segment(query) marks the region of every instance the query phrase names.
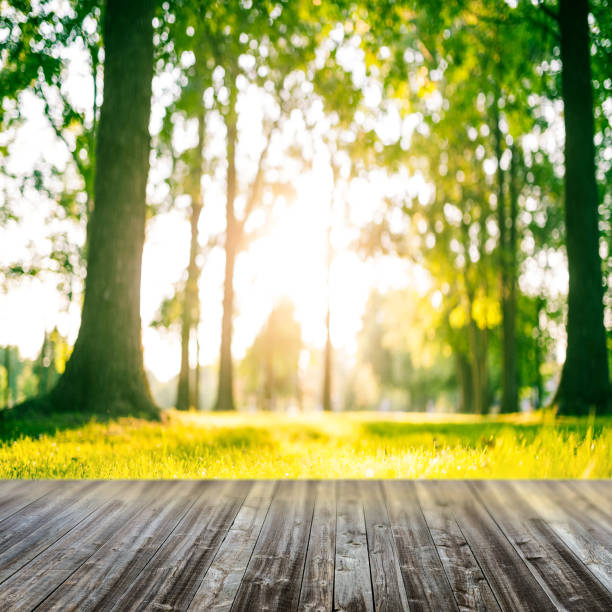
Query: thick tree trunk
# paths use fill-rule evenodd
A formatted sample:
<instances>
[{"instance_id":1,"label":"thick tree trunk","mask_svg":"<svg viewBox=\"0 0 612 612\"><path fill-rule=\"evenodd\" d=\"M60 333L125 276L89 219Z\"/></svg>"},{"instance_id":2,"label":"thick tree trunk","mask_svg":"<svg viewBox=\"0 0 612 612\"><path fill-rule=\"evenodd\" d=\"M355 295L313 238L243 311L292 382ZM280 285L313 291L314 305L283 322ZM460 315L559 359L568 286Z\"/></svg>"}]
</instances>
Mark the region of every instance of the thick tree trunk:
<instances>
[{"instance_id":1,"label":"thick tree trunk","mask_svg":"<svg viewBox=\"0 0 612 612\"><path fill-rule=\"evenodd\" d=\"M227 224L226 233L225 256L226 254L223 306L222 329L218 389L215 410L235 410L233 391L233 367L231 347L232 339L234 292L233 282L235 262L238 246L238 228L234 210L234 202L236 194L236 176L235 155L237 136L236 117L233 111L227 119L227 161L226 220Z\"/></svg>"},{"instance_id":2,"label":"thick tree trunk","mask_svg":"<svg viewBox=\"0 0 612 612\"><path fill-rule=\"evenodd\" d=\"M559 17L561 34L562 78L565 131L565 219L569 280L566 358L556 399L560 413L568 414L585 414L595 407L601 413L610 411L610 386L603 315L603 288L601 262L599 254L598 197L595 179L593 101L589 49L588 12L588 0L559 0Z\"/></svg>"},{"instance_id":3,"label":"thick tree trunk","mask_svg":"<svg viewBox=\"0 0 612 612\"><path fill-rule=\"evenodd\" d=\"M203 205L203 197L201 183L201 177L203 162L203 156L205 117L201 114L198 118L198 153L192 180L192 197L190 227L191 231L190 253L187 278L184 293L181 326L181 365L178 382L176 406L177 410L188 410L191 404L192 394L190 390L190 375L191 371L189 355L191 332L197 318L195 313L198 309L198 280L199 272L197 264L197 257L199 252L198 231L198 225Z\"/></svg>"},{"instance_id":4,"label":"thick tree trunk","mask_svg":"<svg viewBox=\"0 0 612 612\"><path fill-rule=\"evenodd\" d=\"M146 206L146 186L149 167L149 123L153 66L152 24L154 0L130 1L108 0L104 20L105 68L104 98L101 109L97 147L95 181L95 206L90 219L88 234L88 268L80 331L72 355L50 398L54 408L112 414L157 415L143 367L140 308L141 263L145 232Z\"/></svg>"}]
</instances>

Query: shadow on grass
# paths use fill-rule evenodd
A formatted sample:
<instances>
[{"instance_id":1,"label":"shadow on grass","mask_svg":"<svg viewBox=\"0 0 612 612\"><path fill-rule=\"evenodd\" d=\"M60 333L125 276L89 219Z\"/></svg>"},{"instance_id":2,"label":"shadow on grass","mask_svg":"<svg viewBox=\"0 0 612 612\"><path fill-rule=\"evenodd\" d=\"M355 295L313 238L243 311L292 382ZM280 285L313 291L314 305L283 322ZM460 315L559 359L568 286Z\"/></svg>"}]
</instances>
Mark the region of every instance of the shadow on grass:
<instances>
[{"instance_id":1,"label":"shadow on grass","mask_svg":"<svg viewBox=\"0 0 612 612\"><path fill-rule=\"evenodd\" d=\"M243 449L248 449L254 447L271 447L276 444L267 430L248 426L238 426L236 427L224 427L216 428L210 432L211 441L207 443L211 446L221 449L230 449L234 448Z\"/></svg>"},{"instance_id":2,"label":"shadow on grass","mask_svg":"<svg viewBox=\"0 0 612 612\"><path fill-rule=\"evenodd\" d=\"M57 412L45 411L37 406L20 406L13 409L5 409L0 411L0 443L11 442L25 437L36 438L46 434L53 435L60 431L77 429L94 421L98 423L106 423L113 420L112 416L69 412Z\"/></svg>"},{"instance_id":3,"label":"shadow on grass","mask_svg":"<svg viewBox=\"0 0 612 612\"><path fill-rule=\"evenodd\" d=\"M585 419L578 422L557 422L537 424L510 423L506 422L460 423L427 423L421 424L385 422L365 423L361 426L364 434L392 444L416 444L420 445L429 441L434 444L438 441L445 446L461 446L471 448L481 448L489 445L499 435L510 431L514 433L518 439L528 444L544 431L552 429L564 435L575 434L582 440L587 434L589 427L593 426L593 438L598 437L606 427L610 425L609 420L599 420L590 423Z\"/></svg>"}]
</instances>

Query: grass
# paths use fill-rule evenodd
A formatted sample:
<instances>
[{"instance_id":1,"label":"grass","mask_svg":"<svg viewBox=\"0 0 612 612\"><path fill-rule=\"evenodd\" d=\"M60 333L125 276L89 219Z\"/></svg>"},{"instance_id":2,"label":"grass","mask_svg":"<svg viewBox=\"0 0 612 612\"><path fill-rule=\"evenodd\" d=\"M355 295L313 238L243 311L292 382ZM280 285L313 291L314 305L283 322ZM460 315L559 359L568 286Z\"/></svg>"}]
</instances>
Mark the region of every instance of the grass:
<instances>
[{"instance_id":1,"label":"grass","mask_svg":"<svg viewBox=\"0 0 612 612\"><path fill-rule=\"evenodd\" d=\"M31 418L22 421L5 419L0 442L0 478L351 478L612 478L612 419L554 419L543 414L484 417L465 415L442 415L355 413L291 416L272 414L200 414L169 411L160 423L126 418L102 422L73 415Z\"/></svg>"}]
</instances>

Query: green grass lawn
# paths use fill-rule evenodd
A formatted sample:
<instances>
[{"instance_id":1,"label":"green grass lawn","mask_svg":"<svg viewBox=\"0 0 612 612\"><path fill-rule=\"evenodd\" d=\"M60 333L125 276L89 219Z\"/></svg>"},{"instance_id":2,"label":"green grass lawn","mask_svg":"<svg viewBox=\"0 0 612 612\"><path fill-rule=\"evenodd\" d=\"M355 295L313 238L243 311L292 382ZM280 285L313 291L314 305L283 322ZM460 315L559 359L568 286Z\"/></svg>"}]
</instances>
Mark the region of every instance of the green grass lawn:
<instances>
[{"instance_id":1,"label":"green grass lawn","mask_svg":"<svg viewBox=\"0 0 612 612\"><path fill-rule=\"evenodd\" d=\"M542 414L487 417L448 415L355 413L291 416L268 414L181 413L169 411L161 423L126 418L102 423L73 415L30 418L21 422L12 417L4 419L0 444L0 478L481 478L612 478L612 419L553 419Z\"/></svg>"}]
</instances>

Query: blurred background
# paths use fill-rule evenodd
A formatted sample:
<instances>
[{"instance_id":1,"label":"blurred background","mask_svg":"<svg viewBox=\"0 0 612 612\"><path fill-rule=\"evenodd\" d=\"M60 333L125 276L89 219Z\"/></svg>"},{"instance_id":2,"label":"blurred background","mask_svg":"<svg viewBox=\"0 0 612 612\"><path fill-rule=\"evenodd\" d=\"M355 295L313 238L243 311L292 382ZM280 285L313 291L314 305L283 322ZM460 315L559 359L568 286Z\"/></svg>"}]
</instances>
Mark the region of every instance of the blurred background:
<instances>
[{"instance_id":1,"label":"blurred background","mask_svg":"<svg viewBox=\"0 0 612 612\"><path fill-rule=\"evenodd\" d=\"M559 39L544 2L522 2L406 3L234 2L161 3L154 18L154 65L146 239L143 254L141 305L144 363L154 400L159 406L210 410L218 406L279 411L356 410L492 413L535 410L553 399L565 357L568 277L563 208L564 127ZM2 3L0 11L0 284L0 402L5 408L49 391L63 371L79 329L85 274L87 223L93 204L97 124L104 90L101 2L40 1L23 5ZM609 251L612 237L612 106L610 6L602 0L591 3L590 28L600 243L608 356L612 339L612 269ZM230 324L222 334L224 309Z\"/></svg>"}]
</instances>

